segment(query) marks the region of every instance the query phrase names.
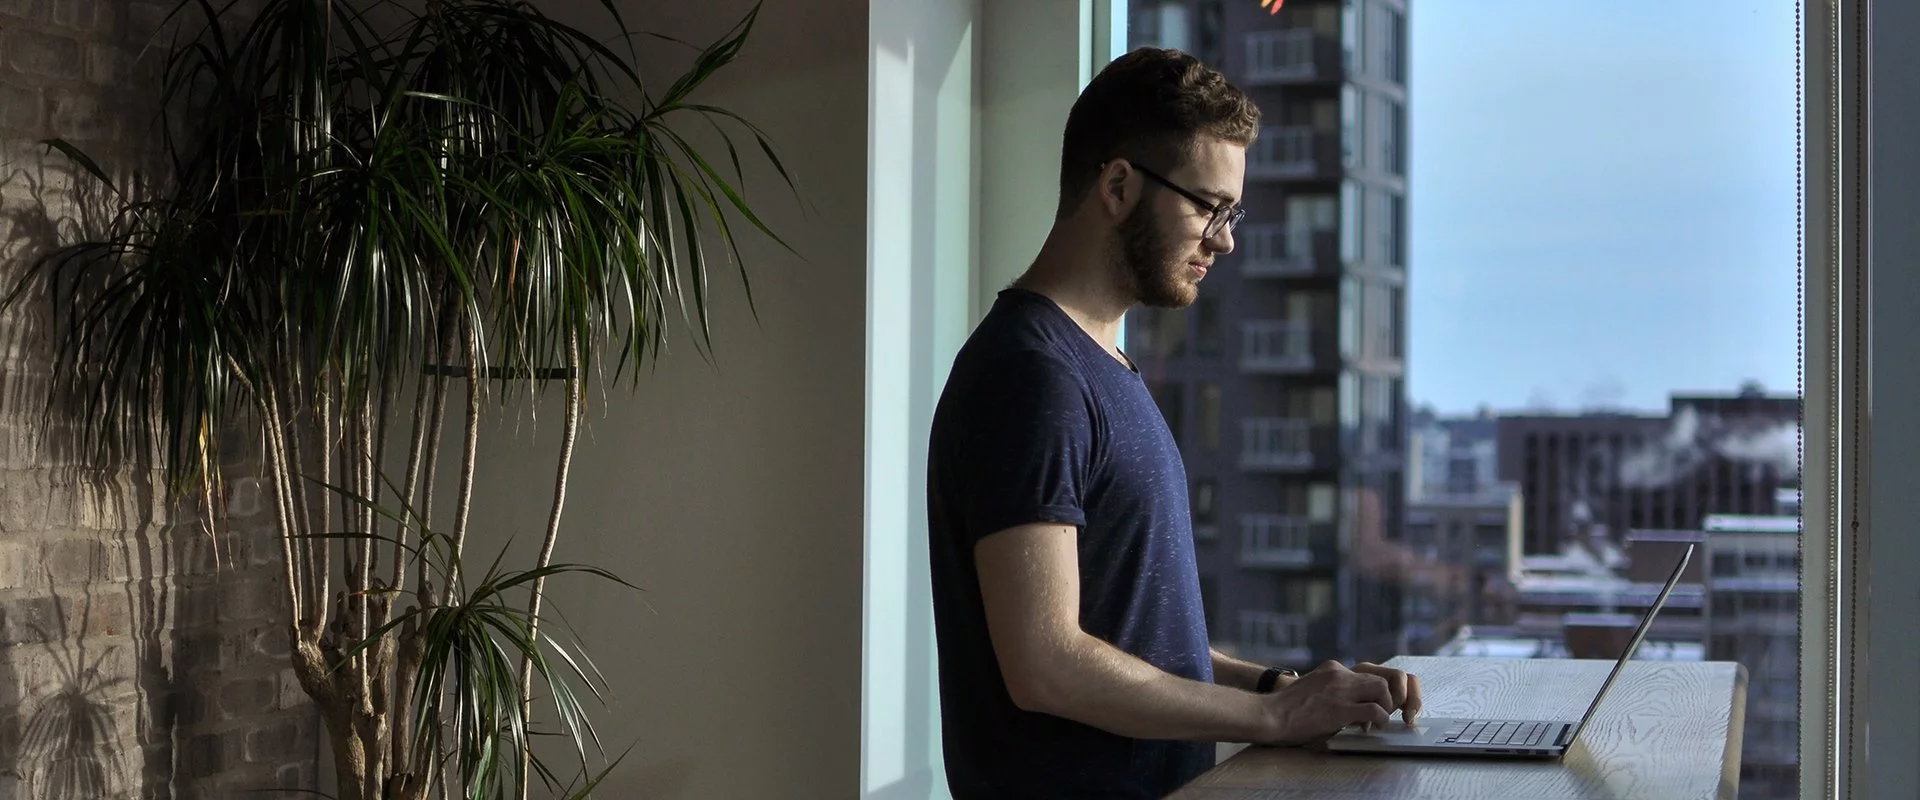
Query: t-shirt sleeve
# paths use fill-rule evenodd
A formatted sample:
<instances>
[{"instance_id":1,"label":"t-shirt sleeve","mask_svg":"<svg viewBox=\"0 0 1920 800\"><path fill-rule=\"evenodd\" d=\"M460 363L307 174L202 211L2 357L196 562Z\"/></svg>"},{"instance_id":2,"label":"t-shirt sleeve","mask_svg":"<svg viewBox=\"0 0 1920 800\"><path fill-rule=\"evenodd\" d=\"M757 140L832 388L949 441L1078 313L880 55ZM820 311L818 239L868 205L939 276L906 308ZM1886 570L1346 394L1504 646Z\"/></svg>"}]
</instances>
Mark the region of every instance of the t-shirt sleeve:
<instances>
[{"instance_id":1,"label":"t-shirt sleeve","mask_svg":"<svg viewBox=\"0 0 1920 800\"><path fill-rule=\"evenodd\" d=\"M1086 519L1083 502L1092 458L1093 424L1087 391L1078 374L1059 358L1036 351L1008 355L980 372L976 384L956 410L952 454L945 465L957 493L957 509L968 544L1013 526L1038 523L1083 525Z\"/></svg>"}]
</instances>

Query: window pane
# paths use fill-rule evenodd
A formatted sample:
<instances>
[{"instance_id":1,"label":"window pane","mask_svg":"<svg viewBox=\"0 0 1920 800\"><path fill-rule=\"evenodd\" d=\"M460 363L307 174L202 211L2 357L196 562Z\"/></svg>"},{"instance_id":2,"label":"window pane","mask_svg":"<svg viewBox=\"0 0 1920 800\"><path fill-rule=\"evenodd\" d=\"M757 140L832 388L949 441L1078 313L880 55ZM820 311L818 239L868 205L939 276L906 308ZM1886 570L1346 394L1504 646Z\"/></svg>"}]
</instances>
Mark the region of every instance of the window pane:
<instances>
[{"instance_id":1,"label":"window pane","mask_svg":"<svg viewBox=\"0 0 1920 800\"><path fill-rule=\"evenodd\" d=\"M1202 383L1198 391L1200 408L1199 431L1200 447L1207 451L1217 451L1221 445L1221 390L1219 384L1209 383Z\"/></svg>"},{"instance_id":2,"label":"window pane","mask_svg":"<svg viewBox=\"0 0 1920 800\"><path fill-rule=\"evenodd\" d=\"M1463 635L1491 644L1544 643L1537 654L1567 656L1559 616L1540 609L1545 573L1575 544L1597 548L1587 579L1623 586L1659 559L1632 537L1659 529L1705 535L1701 610L1663 619L1651 639L1667 657L1736 659L1750 669L1743 796L1793 796L1797 593L1795 287L1793 6L1709 1L1647 5L1628 25L1607 5L1424 3L1413 17L1387 0L1288 1L1279 13L1211 0L1189 0L1182 34L1157 2L1131 33L1136 43L1229 43L1228 77L1259 101L1267 127L1250 162L1240 249L1221 258L1191 313L1134 311L1158 356L1149 385L1183 381L1193 398L1168 401L1174 422L1197 404L1183 452L1214 519L1230 531L1206 565L1216 645L1266 656L1357 659L1463 651ZM1249 514L1266 530L1324 531L1348 559L1281 571L1231 558ZM1310 358L1245 357L1286 351L1297 329ZM1319 165L1313 136L1339 139ZM1373 564L1419 564L1420 580Z\"/></svg>"},{"instance_id":3,"label":"window pane","mask_svg":"<svg viewBox=\"0 0 1920 800\"><path fill-rule=\"evenodd\" d=\"M1202 297L1193 306L1195 318L1196 334L1195 341L1196 355L1203 357L1217 357L1224 352L1224 337L1218 299L1209 297Z\"/></svg>"}]
</instances>

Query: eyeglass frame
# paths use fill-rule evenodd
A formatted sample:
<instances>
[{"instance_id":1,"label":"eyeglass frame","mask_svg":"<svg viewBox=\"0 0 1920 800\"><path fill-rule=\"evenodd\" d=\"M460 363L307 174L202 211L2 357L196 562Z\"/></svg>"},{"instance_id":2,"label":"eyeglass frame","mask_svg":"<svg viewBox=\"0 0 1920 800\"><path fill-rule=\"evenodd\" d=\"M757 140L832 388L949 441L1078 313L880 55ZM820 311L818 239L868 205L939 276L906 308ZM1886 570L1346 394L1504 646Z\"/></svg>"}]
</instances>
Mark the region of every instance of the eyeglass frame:
<instances>
[{"instance_id":1,"label":"eyeglass frame","mask_svg":"<svg viewBox=\"0 0 1920 800\"><path fill-rule=\"evenodd\" d=\"M1209 213L1209 219L1201 239L1210 239L1220 234L1222 230L1235 231L1247 212L1244 207L1224 202L1215 203L1177 184L1160 174L1136 163L1127 162L1138 172L1187 199Z\"/></svg>"}]
</instances>

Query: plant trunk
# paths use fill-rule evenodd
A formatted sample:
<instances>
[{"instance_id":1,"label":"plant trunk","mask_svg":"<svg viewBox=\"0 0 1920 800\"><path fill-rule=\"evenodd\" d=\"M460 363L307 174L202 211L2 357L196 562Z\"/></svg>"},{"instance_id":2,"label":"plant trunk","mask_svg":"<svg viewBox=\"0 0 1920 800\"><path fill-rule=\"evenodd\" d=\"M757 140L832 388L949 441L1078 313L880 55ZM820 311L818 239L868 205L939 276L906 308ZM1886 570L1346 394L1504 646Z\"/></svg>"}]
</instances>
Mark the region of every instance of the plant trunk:
<instances>
[{"instance_id":1,"label":"plant trunk","mask_svg":"<svg viewBox=\"0 0 1920 800\"><path fill-rule=\"evenodd\" d=\"M570 464L575 445L580 417L582 368L577 327L568 329L568 348L566 390L566 409L553 499L545 537L534 570L538 571L549 566L557 538L566 495ZM529 605L529 652L522 655L519 678L522 721L530 726L532 715L532 657L538 647L539 631L539 616L543 599L545 575L534 578ZM531 746L530 740L528 746L521 751L518 778L518 798L527 800L530 786Z\"/></svg>"}]
</instances>

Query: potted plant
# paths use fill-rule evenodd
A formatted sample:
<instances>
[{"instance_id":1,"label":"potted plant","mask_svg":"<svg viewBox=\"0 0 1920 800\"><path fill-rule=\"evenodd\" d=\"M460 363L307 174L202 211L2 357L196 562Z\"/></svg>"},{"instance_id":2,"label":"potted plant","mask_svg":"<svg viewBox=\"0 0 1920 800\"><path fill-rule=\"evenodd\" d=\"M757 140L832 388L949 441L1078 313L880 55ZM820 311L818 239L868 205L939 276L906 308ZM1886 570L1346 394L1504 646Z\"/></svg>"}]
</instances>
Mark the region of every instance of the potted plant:
<instances>
[{"instance_id":1,"label":"potted plant","mask_svg":"<svg viewBox=\"0 0 1920 800\"><path fill-rule=\"evenodd\" d=\"M694 90L739 55L759 8L711 45L693 48L693 65L663 90L644 83L633 64L637 38L608 3L610 38L591 35L514 0L435 0L417 8L342 0L262 0L242 17L210 0L182 0L171 20L183 32L165 57L162 131L167 167L146 192L122 191L85 152L59 139L48 142L115 193L107 230L42 256L3 302L48 298L57 314L50 409L70 416L88 462L104 467L156 459L176 491L215 509L223 492L221 433L238 425L260 443L276 516L294 669L329 733L340 797L352 800L419 798L450 789L462 797L526 796L536 779L555 791L591 791L590 745L598 746L582 699L605 688L586 658L542 627L545 579L573 571L619 580L598 567L552 563L584 396L595 380L633 382L682 319L705 341L710 266L730 262L747 278L736 243L744 233L773 237L740 192L739 131L787 178L764 133L731 112L694 101ZM479 421L493 404L557 387L566 395L550 510L532 563L466 570ZM528 746L535 696L546 698L582 760L572 787ZM725 162L694 145L682 125L712 121ZM454 508L435 508L435 484L454 481ZM456 475L436 476L446 447L460 447Z\"/></svg>"}]
</instances>

